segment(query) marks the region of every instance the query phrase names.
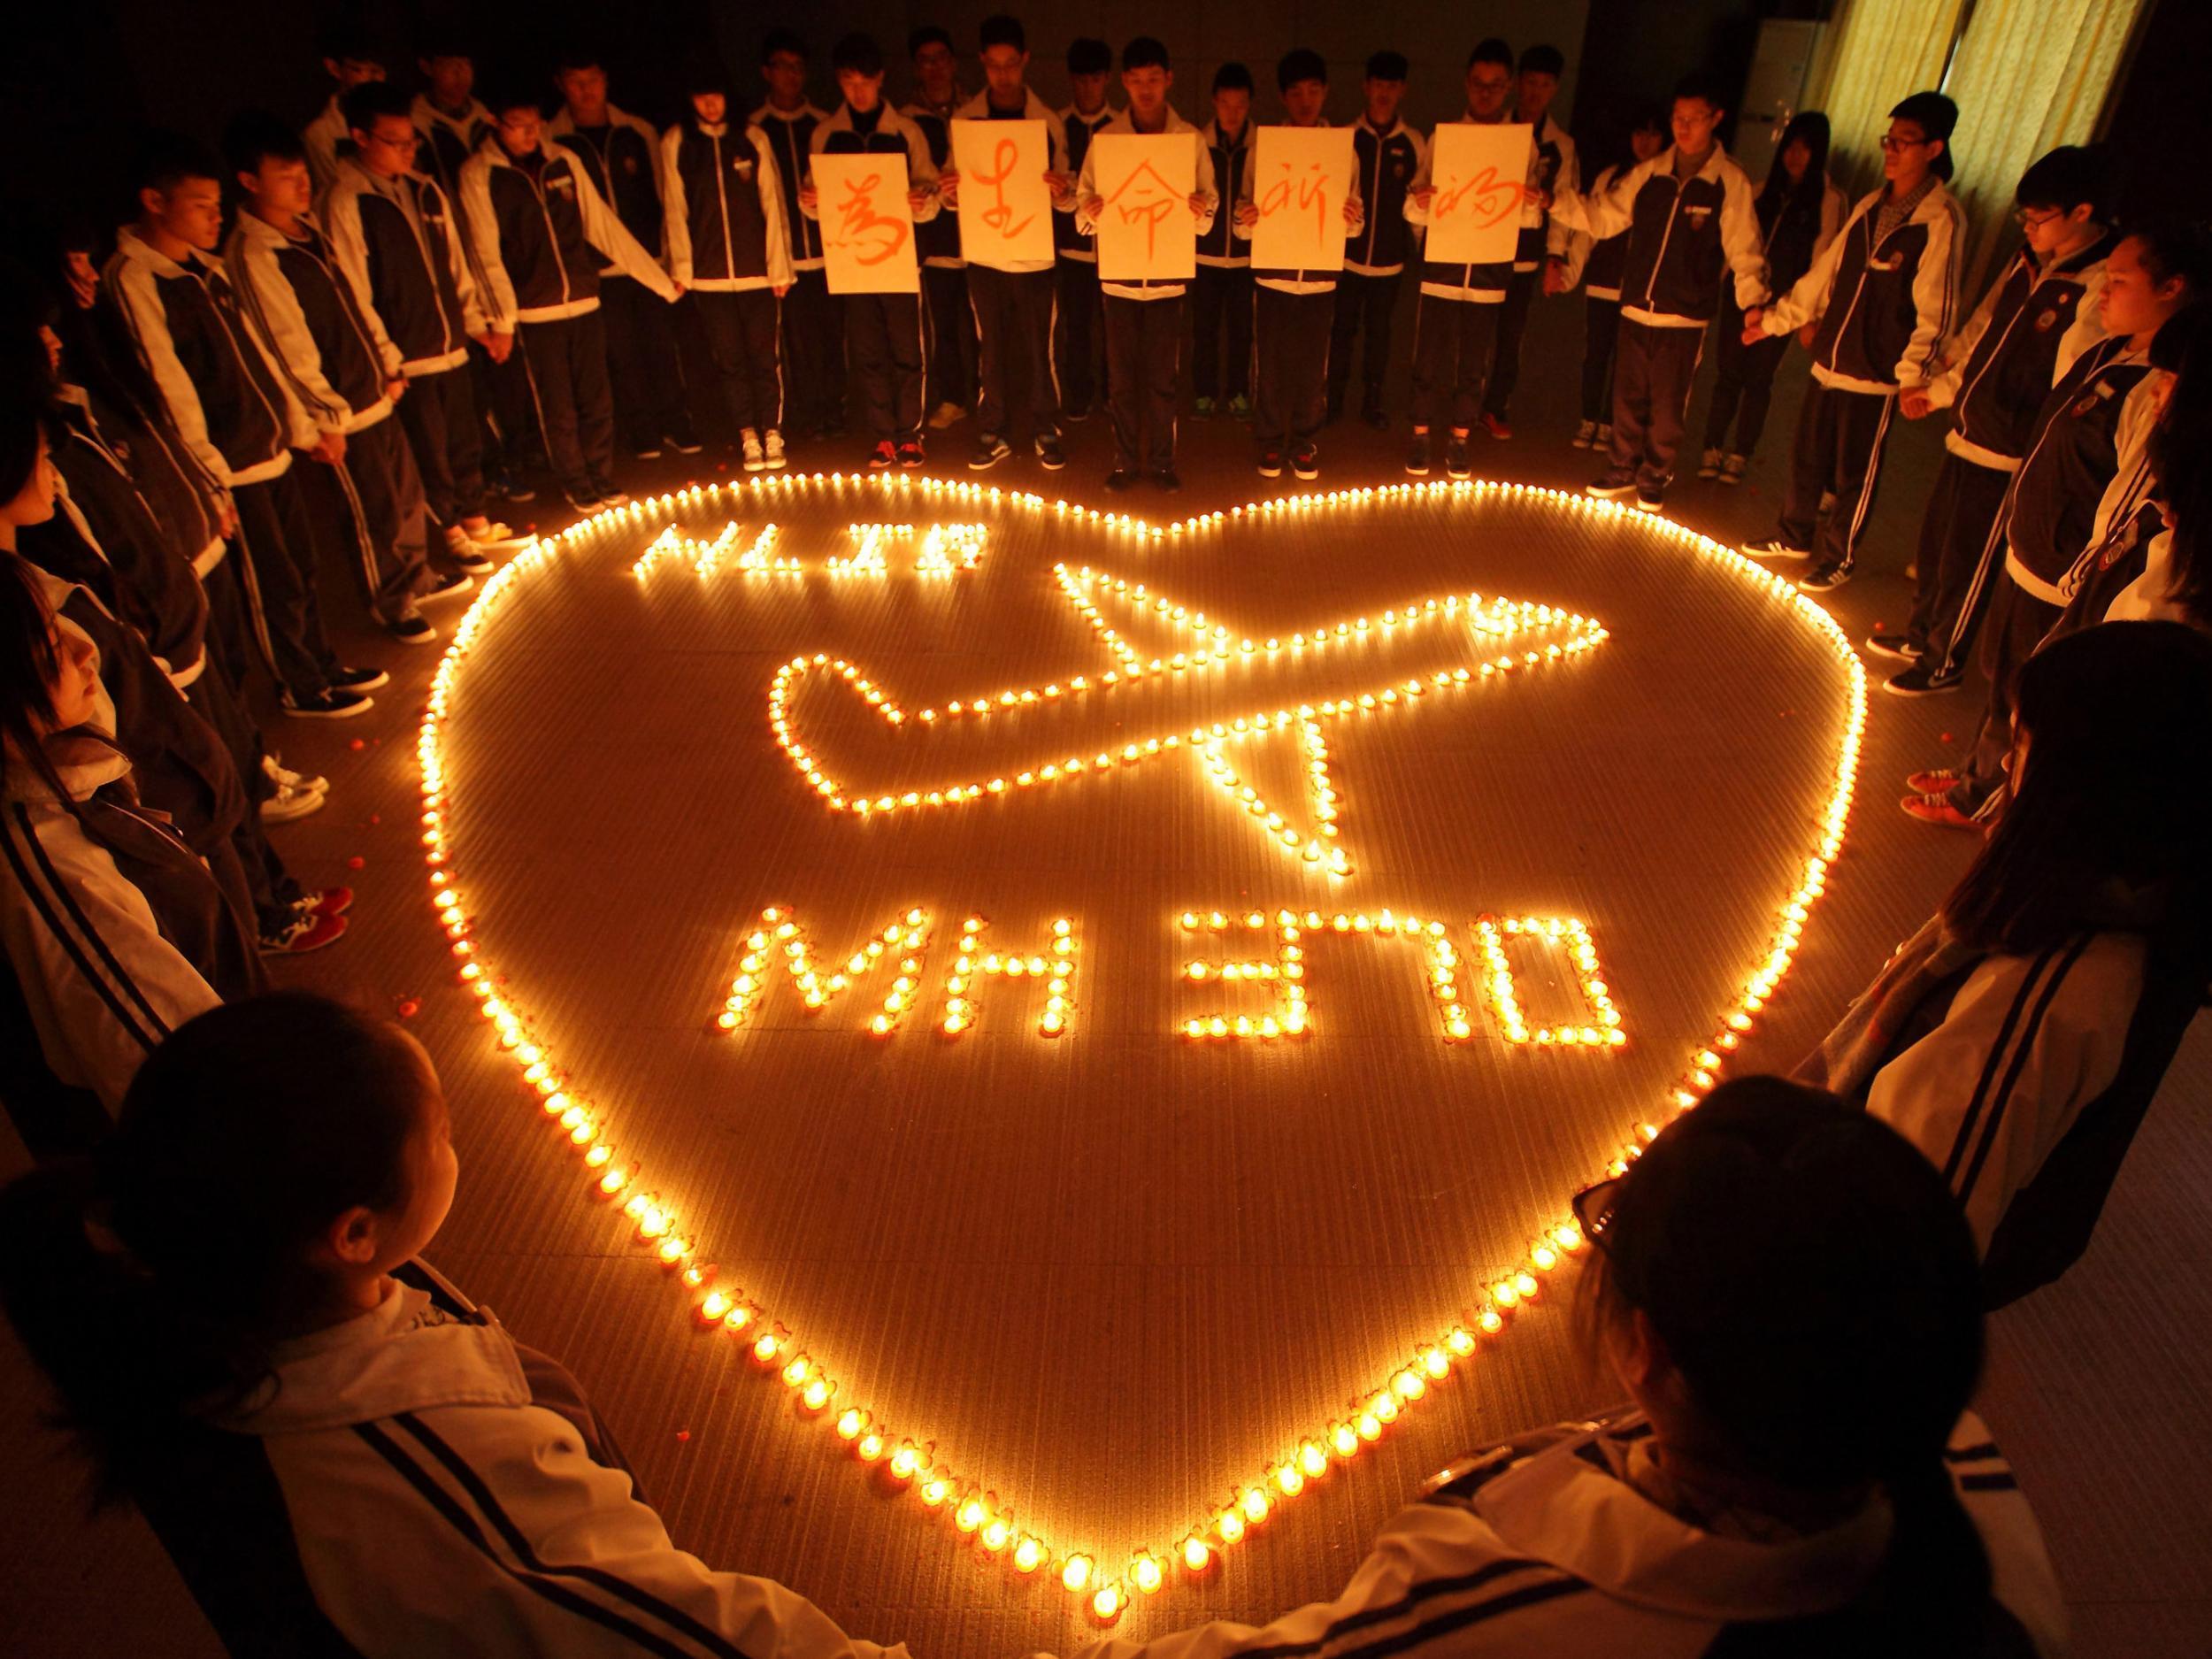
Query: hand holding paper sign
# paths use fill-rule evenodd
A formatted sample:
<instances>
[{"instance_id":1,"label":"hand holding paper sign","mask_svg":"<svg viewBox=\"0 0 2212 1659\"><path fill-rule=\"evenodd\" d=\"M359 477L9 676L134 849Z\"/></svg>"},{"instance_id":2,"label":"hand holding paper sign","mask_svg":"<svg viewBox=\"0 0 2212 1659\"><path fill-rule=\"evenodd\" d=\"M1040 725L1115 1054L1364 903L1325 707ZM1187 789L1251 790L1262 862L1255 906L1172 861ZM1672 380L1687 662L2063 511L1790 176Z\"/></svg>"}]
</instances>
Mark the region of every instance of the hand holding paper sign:
<instances>
[{"instance_id":1,"label":"hand holding paper sign","mask_svg":"<svg viewBox=\"0 0 2212 1659\"><path fill-rule=\"evenodd\" d=\"M1462 122L1437 127L1430 157L1432 194L1427 203L1426 258L1442 264L1499 264L1511 261L1517 243L1532 129L1527 124L1473 124Z\"/></svg>"},{"instance_id":2,"label":"hand holding paper sign","mask_svg":"<svg viewBox=\"0 0 2212 1659\"><path fill-rule=\"evenodd\" d=\"M1044 122L956 119L950 122L952 168L940 174L945 199L956 207L961 224L963 254L970 263L1001 268L1036 268L1053 260L1052 196L1048 142Z\"/></svg>"},{"instance_id":3,"label":"hand holding paper sign","mask_svg":"<svg viewBox=\"0 0 2212 1659\"><path fill-rule=\"evenodd\" d=\"M903 156L879 154L825 154L813 157L813 181L818 196L828 288L833 294L915 293L919 287L906 159Z\"/></svg>"},{"instance_id":4,"label":"hand holding paper sign","mask_svg":"<svg viewBox=\"0 0 2212 1659\"><path fill-rule=\"evenodd\" d=\"M1143 134L1102 133L1094 139L1095 206L1087 215L1096 223L1099 275L1102 280L1188 280L1195 274L1195 227L1192 209L1195 169L1195 137L1189 133Z\"/></svg>"},{"instance_id":5,"label":"hand holding paper sign","mask_svg":"<svg viewBox=\"0 0 2212 1659\"><path fill-rule=\"evenodd\" d=\"M1257 129L1252 203L1252 264L1256 269L1333 271L1342 269L1347 226L1357 223L1357 211L1352 197L1355 166L1352 134L1349 128L1263 127Z\"/></svg>"}]
</instances>

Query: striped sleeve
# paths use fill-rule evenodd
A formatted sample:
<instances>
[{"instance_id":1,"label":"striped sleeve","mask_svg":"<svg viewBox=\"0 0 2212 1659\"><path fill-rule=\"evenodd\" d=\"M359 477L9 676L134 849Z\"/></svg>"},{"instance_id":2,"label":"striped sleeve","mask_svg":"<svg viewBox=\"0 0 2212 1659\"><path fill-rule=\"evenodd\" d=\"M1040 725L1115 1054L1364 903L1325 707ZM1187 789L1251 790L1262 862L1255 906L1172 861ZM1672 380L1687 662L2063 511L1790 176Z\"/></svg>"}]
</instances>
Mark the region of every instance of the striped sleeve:
<instances>
[{"instance_id":1,"label":"striped sleeve","mask_svg":"<svg viewBox=\"0 0 2212 1659\"><path fill-rule=\"evenodd\" d=\"M1960 1502L1981 1537L1990 1562L1993 1595L2017 1620L2037 1655L2050 1659L2067 1651L2068 1619L2064 1597L2051 1566L2041 1532L2009 1464L1981 1420L1970 1410L1955 1425L1944 1454L1945 1463Z\"/></svg>"},{"instance_id":2,"label":"striped sleeve","mask_svg":"<svg viewBox=\"0 0 2212 1659\"><path fill-rule=\"evenodd\" d=\"M101 287L104 298L113 307L162 396L171 420L212 490L227 489L232 478L227 462L211 439L197 389L178 356L157 282L141 262L119 254L107 262Z\"/></svg>"},{"instance_id":3,"label":"striped sleeve","mask_svg":"<svg viewBox=\"0 0 2212 1659\"><path fill-rule=\"evenodd\" d=\"M342 432L351 411L343 396L327 381L320 353L297 296L271 246L241 231L234 231L225 253L241 304L281 381L306 419L319 432Z\"/></svg>"},{"instance_id":4,"label":"striped sleeve","mask_svg":"<svg viewBox=\"0 0 2212 1659\"><path fill-rule=\"evenodd\" d=\"M161 935L145 896L120 873L108 852L88 839L69 813L35 813L26 803L10 801L0 833L0 933L40 1040L47 1066L63 1081L92 1090L112 1112L139 1065L173 1028L221 1000L187 960Z\"/></svg>"},{"instance_id":5,"label":"striped sleeve","mask_svg":"<svg viewBox=\"0 0 2212 1659\"><path fill-rule=\"evenodd\" d=\"M1957 304L1958 264L1964 250L1965 231L1963 210L1955 199L1947 199L1943 211L1929 222L1926 243L1919 257L1911 288L1916 322L1895 371L1898 384L1910 388L1927 379L1939 346L1955 325Z\"/></svg>"},{"instance_id":6,"label":"striped sleeve","mask_svg":"<svg viewBox=\"0 0 2212 1659\"><path fill-rule=\"evenodd\" d=\"M1942 1023L1880 1070L1870 1086L1867 1108L1912 1141L1943 1174L1963 1208L1979 1248L1985 1249L2014 1194L2034 1177L2083 1107L2105 1091L2117 1074L2128 1026L2144 980L2143 945L2131 935L2085 935L2033 956L1992 956L1962 986Z\"/></svg>"}]
</instances>

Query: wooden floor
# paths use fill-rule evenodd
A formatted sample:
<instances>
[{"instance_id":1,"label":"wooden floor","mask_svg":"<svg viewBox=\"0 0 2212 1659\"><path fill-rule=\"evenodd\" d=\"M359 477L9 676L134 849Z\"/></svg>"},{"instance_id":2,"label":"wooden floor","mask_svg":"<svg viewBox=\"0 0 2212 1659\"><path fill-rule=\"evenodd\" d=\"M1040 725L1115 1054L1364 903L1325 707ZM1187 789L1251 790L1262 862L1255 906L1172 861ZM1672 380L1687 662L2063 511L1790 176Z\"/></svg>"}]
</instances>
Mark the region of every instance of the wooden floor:
<instances>
[{"instance_id":1,"label":"wooden floor","mask_svg":"<svg viewBox=\"0 0 2212 1659\"><path fill-rule=\"evenodd\" d=\"M1748 969L1824 801L1848 670L1788 604L1647 526L1494 494L1238 521L1150 546L1048 513L1002 512L980 570L956 577L627 575L644 533L610 535L513 587L460 672L445 730L454 882L480 917L475 941L572 1083L707 1250L861 1403L993 1490L1023 1525L1119 1571L1133 1546L1160 1549L1458 1315L1659 1096ZM413 732L435 652L419 652L362 721L270 729L289 760L334 779L332 806L277 834L305 877L360 890L348 940L280 974L410 1016L445 1073L465 1172L435 1261L589 1386L680 1542L714 1563L782 1578L857 1632L941 1655L1070 1647L1087 1631L1062 1590L991 1563L912 1496L887 1496L737 1343L687 1328L680 1293L613 1222L475 1019L424 898ZM2086 1655L2197 1655L2212 1618L2211 1454L2195 1425L2206 1386L2208 1042L2199 1028L2139 1141L2088 1262L1996 1325L1984 1408L2041 1516ZM824 811L763 733L769 675L795 651L848 656L910 715L898 731L810 674L788 704L801 739L849 791L918 792L1264 710L1321 703L1469 660L1469 634L1381 628L1384 608L1469 590L1563 606L1610 630L1580 658L1325 725L1350 876L1325 879L1270 843L1186 755L874 824ZM1262 992L1179 984L1184 964L1237 938L1181 932L1179 912L1285 906L1470 918L1486 911L1586 917L1631 1040L1619 1052L1510 1053L1479 1007L1473 1041L1447 1048L1411 952L1325 936L1311 955L1312 1033L1297 1045L1188 1044L1171 1033L1189 1014L1265 1006ZM1334 1589L1419 1477L1463 1444L1602 1406L1610 1391L1576 1360L1564 1295L1550 1294L1367 1452L1281 1509L1203 1581L1171 1580L1124 1621L1133 1635L1214 1615L1251 1619ZM1942 893L1971 847L1896 813L1897 780L1970 739L1976 700L1873 697L1850 835L1791 977L1738 1067L1786 1069ZM80 1525L74 1472L34 1422L36 1388L8 1347L0 1442L18 1498L0 1517L12 1646L40 1654L204 1654L213 1642L139 1524L122 1515ZM1219 668L921 733L920 708L1114 666L1049 572L1089 564L1258 639L1368 614L1366 643ZM754 914L787 903L831 953L914 904L929 912L924 1000L888 1040L857 1029L880 975L813 1018L772 998L733 1037L710 1031ZM1033 988L979 979L980 1024L955 1044L929 1029L952 937L972 911L1001 948L1041 950L1053 916L1075 918L1079 964L1070 1035L1038 1036ZM1898 617L1935 434L1901 435L1863 576L1828 606L1852 636ZM682 513L697 528L772 515L790 557L841 553L849 522L984 518L964 503L801 491ZM1555 386L1529 385L1515 411L1525 435L1476 451L1484 476L1572 487L1592 472ZM1184 495L1125 504L1156 523L1294 491L1253 477L1240 431L1186 422ZM1671 516L1726 540L1768 528L1795 406L1788 388L1747 486L1678 485ZM1067 474L1010 462L987 481L1101 506L1106 432L1078 427ZM1328 434L1324 488L1397 482L1400 437L1345 426ZM1302 825L1302 759L1286 736L1224 749L1242 779ZM1540 954L1522 972L1533 1020L1579 1002ZM1572 356L1573 307L1540 307L1531 363ZM1147 657L1183 647L1104 598L1099 613ZM637 468L633 488L719 480L712 464ZM960 426L930 472L965 480Z\"/></svg>"}]
</instances>

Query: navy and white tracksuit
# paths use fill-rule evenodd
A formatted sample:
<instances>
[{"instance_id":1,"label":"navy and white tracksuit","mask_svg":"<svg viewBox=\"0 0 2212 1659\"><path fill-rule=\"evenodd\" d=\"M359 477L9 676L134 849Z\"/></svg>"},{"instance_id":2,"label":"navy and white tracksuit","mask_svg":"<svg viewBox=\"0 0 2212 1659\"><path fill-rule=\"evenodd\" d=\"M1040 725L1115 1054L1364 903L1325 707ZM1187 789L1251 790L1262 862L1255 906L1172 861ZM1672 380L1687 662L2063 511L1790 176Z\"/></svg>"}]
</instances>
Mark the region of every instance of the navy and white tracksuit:
<instances>
[{"instance_id":1,"label":"navy and white tracksuit","mask_svg":"<svg viewBox=\"0 0 2212 1659\"><path fill-rule=\"evenodd\" d=\"M1325 419L1329 342L1334 318L1339 269L1291 270L1255 267L1255 357L1254 438L1263 457L1270 451L1310 452ZM1256 150L1238 199L1233 235L1248 244L1252 233L1240 218L1242 207L1256 199L1262 181L1254 176L1257 165ZM1352 211L1347 234L1356 234L1367 220L1361 180L1355 167L1346 199Z\"/></svg>"},{"instance_id":2,"label":"navy and white tracksuit","mask_svg":"<svg viewBox=\"0 0 2212 1659\"><path fill-rule=\"evenodd\" d=\"M1512 262L1445 264L1429 257L1423 249L1412 359L1411 421L1416 431L1426 431L1441 423L1458 434L1469 431L1479 412L1496 336L1497 320L1512 278ZM1417 197L1432 189L1434 135L1402 211L1409 225L1426 227L1430 211ZM1463 113L1459 124L1475 124L1473 116Z\"/></svg>"},{"instance_id":3,"label":"navy and white tracksuit","mask_svg":"<svg viewBox=\"0 0 2212 1659\"><path fill-rule=\"evenodd\" d=\"M1393 324L1413 240L1403 210L1405 197L1425 159L1426 141L1401 119L1379 133L1363 118L1354 125L1355 164L1367 210L1365 223L1347 239L1345 268L1337 286L1328 367L1328 407L1333 418L1344 405L1354 347L1363 331L1365 335L1362 378L1363 409L1379 412L1389 363Z\"/></svg>"},{"instance_id":4,"label":"navy and white tracksuit","mask_svg":"<svg viewBox=\"0 0 2212 1659\"><path fill-rule=\"evenodd\" d=\"M1571 232L1565 225L1556 223L1537 195L1580 188L1578 154L1571 135L1548 115L1532 127L1531 157L1518 240L1504 301L1499 310L1494 365L1484 392L1483 411L1502 424L1506 419L1510 396L1517 385L1523 337L1530 305L1540 292L1548 258L1564 258Z\"/></svg>"},{"instance_id":5,"label":"navy and white tracksuit","mask_svg":"<svg viewBox=\"0 0 2212 1659\"><path fill-rule=\"evenodd\" d=\"M1589 424L1610 428L1613 368L1619 326L1621 277L1624 268L1630 232L1626 228L1599 241L1579 227L1570 234L1563 265L1567 286L1585 285L1585 349L1580 375L1581 419ZM1604 195L1624 169L1609 165L1600 172L1591 188L1593 195Z\"/></svg>"},{"instance_id":6,"label":"navy and white tracksuit","mask_svg":"<svg viewBox=\"0 0 2212 1659\"><path fill-rule=\"evenodd\" d=\"M995 265L971 257L966 265L966 286L979 343L979 394L976 406L979 434L1056 438L1060 431L1061 395L1056 357L1056 259ZM1025 104L1018 111L1002 111L992 104L987 90L969 100L955 112L958 119L1033 119L1042 124L1047 138L1048 171L1072 178L1064 126L1033 89L1025 89ZM1055 202L1054 219L1072 216L1073 202ZM1018 364L1026 375L1016 377Z\"/></svg>"},{"instance_id":7,"label":"navy and white tracksuit","mask_svg":"<svg viewBox=\"0 0 2212 1659\"><path fill-rule=\"evenodd\" d=\"M932 411L946 406L971 412L979 392L978 319L971 303L966 261L963 255L962 229L956 214L943 213L915 228L915 242L929 342L925 402ZM902 106L899 111L922 131L933 165L941 171L951 165L950 119L961 112L958 102L939 111L915 99Z\"/></svg>"},{"instance_id":8,"label":"navy and white tracksuit","mask_svg":"<svg viewBox=\"0 0 2212 1659\"><path fill-rule=\"evenodd\" d=\"M785 194L769 138L757 126L709 125L694 117L670 127L661 143L671 273L693 297L710 348L718 382L734 431L761 434L783 427L785 405L779 293L795 281L789 231L784 218Z\"/></svg>"},{"instance_id":9,"label":"navy and white tracksuit","mask_svg":"<svg viewBox=\"0 0 2212 1659\"><path fill-rule=\"evenodd\" d=\"M1750 346L1742 342L1743 312L1732 294L1724 293L1716 332L1717 373L1706 422L1704 447L1749 457L1758 442L1770 403L1772 380L1788 347L1787 336L1768 336ZM1787 292L1840 231L1847 204L1844 194L1823 176L1815 202L1804 202L1793 188L1770 194L1763 180L1754 191L1770 291ZM1728 441L1732 422L1735 439Z\"/></svg>"},{"instance_id":10,"label":"navy and white tracksuit","mask_svg":"<svg viewBox=\"0 0 2212 1659\"><path fill-rule=\"evenodd\" d=\"M1101 289L1096 277L1094 238L1077 230L1073 213L1054 215L1058 303L1055 347L1064 415L1078 418L1088 414L1105 390ZM1116 113L1103 104L1097 111L1086 116L1071 104L1056 112L1070 169L1081 172L1093 137ZM1217 216L1217 224L1225 227L1225 216ZM1202 277L1200 304L1204 303Z\"/></svg>"},{"instance_id":11,"label":"navy and white tracksuit","mask_svg":"<svg viewBox=\"0 0 2212 1659\"><path fill-rule=\"evenodd\" d=\"M788 112L766 103L751 112L750 123L767 139L784 195L784 216L795 278L782 305L782 357L790 399L787 424L806 436L844 430L849 362L841 298L827 293L819 224L802 212L798 196L807 179L813 132L828 117L826 112L804 103Z\"/></svg>"},{"instance_id":12,"label":"navy and white tracksuit","mask_svg":"<svg viewBox=\"0 0 2212 1659\"><path fill-rule=\"evenodd\" d=\"M1248 241L1237 235L1232 211L1222 211L1197 242L1193 302L1194 325L1194 391L1198 399L1225 400L1248 396L1251 376L1254 291ZM1223 204L1233 204L1245 196L1254 150L1254 128L1248 119L1232 143L1221 134L1217 122L1210 121L1201 128Z\"/></svg>"}]
</instances>

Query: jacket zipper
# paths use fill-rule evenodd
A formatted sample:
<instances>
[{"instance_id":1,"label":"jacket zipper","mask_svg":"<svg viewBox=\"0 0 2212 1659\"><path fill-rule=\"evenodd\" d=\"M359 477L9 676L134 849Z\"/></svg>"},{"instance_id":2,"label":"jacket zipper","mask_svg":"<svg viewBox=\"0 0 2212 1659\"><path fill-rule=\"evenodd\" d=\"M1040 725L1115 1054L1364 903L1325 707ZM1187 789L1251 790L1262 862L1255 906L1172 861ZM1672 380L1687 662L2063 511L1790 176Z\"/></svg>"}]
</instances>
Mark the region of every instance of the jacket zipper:
<instances>
[{"instance_id":1,"label":"jacket zipper","mask_svg":"<svg viewBox=\"0 0 2212 1659\"><path fill-rule=\"evenodd\" d=\"M714 168L726 260L725 276L733 281L736 278L733 240L731 233L727 194L724 180L719 134L709 134L713 147Z\"/></svg>"},{"instance_id":2,"label":"jacket zipper","mask_svg":"<svg viewBox=\"0 0 2212 1659\"><path fill-rule=\"evenodd\" d=\"M1651 311L1656 309L1655 304L1656 279L1663 268L1664 257L1671 242L1672 227L1679 213L1684 190L1684 181L1677 179L1671 180L1674 194L1666 227L1663 233L1662 242L1647 281L1646 292L1640 308Z\"/></svg>"},{"instance_id":3,"label":"jacket zipper","mask_svg":"<svg viewBox=\"0 0 2212 1659\"><path fill-rule=\"evenodd\" d=\"M533 191L544 223L549 247L560 273L562 284L562 305L571 303L572 294L565 260L543 190L525 169L509 163ZM523 306L518 297L518 321ZM554 158L548 157L546 165L550 165Z\"/></svg>"},{"instance_id":4,"label":"jacket zipper","mask_svg":"<svg viewBox=\"0 0 2212 1659\"><path fill-rule=\"evenodd\" d=\"M434 307L439 317L443 350L441 355L449 355L455 347L451 326L446 315L439 289L437 272L430 253L426 233L420 227L421 205L419 200L414 203L415 211L411 217L402 207L403 218L408 219L410 231L423 263ZM449 227L453 223L449 207Z\"/></svg>"},{"instance_id":5,"label":"jacket zipper","mask_svg":"<svg viewBox=\"0 0 2212 1659\"><path fill-rule=\"evenodd\" d=\"M273 407L255 380L221 304L216 301L204 279L188 266L184 268L190 272L200 285L225 333L227 342L230 345L242 376L262 404L276 428L280 452L289 448L290 434L287 424Z\"/></svg>"},{"instance_id":6,"label":"jacket zipper","mask_svg":"<svg viewBox=\"0 0 2212 1659\"><path fill-rule=\"evenodd\" d=\"M1842 339L1861 297L1872 260L1878 255L1882 244L1874 241L1873 225L1880 210L1878 206L1859 216L1868 240L1868 249L1862 259L1861 267L1851 300L1833 338L1839 344ZM1882 243L1893 237L1914 222L1916 215L1909 217L1882 239ZM1832 359L1835 354L1832 346L1831 361L1822 365L1835 373L1840 372Z\"/></svg>"},{"instance_id":7,"label":"jacket zipper","mask_svg":"<svg viewBox=\"0 0 2212 1659\"><path fill-rule=\"evenodd\" d=\"M301 249L317 265L338 298L340 306L377 376L380 394L384 380L384 370L380 357L358 315L357 303L348 286L310 245Z\"/></svg>"}]
</instances>

